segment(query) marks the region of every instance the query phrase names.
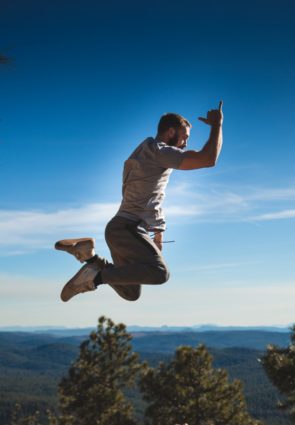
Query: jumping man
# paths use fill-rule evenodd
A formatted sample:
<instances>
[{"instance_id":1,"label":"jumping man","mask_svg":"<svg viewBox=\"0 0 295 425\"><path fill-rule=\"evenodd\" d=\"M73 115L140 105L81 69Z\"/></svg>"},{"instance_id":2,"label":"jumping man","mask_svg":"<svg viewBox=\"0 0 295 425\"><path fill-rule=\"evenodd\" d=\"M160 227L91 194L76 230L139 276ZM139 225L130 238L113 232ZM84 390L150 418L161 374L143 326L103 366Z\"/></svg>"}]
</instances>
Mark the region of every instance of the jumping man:
<instances>
[{"instance_id":1,"label":"jumping man","mask_svg":"<svg viewBox=\"0 0 295 425\"><path fill-rule=\"evenodd\" d=\"M123 298L130 301L136 301L140 296L142 284L163 284L169 279L169 272L162 255L163 234L166 226L161 206L172 169L189 170L215 166L222 147L222 129L223 117L221 100L218 109L208 111L206 118L199 117L200 120L211 127L209 139L200 151L192 150L185 150L190 135L191 123L180 115L173 113L168 113L162 116L159 122L156 138L149 137L140 144L125 162L123 176L122 201L119 210L107 225L105 231L105 238L111 253L113 262L111 263L95 254L95 241L91 238L59 240L55 245L56 249L65 251L73 255L81 262L87 262L64 287L61 293L61 300L67 301L77 294L93 290L104 284L108 284ZM155 233L153 237L149 236L151 232Z\"/></svg>"}]
</instances>

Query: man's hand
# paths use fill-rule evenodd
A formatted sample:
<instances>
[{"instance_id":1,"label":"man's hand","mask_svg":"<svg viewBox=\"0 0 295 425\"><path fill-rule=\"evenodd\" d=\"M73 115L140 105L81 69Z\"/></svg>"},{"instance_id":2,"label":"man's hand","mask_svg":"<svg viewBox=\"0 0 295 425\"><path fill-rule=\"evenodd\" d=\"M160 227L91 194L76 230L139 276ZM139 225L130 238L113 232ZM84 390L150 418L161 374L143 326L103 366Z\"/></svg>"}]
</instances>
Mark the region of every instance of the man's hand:
<instances>
[{"instance_id":1,"label":"man's hand","mask_svg":"<svg viewBox=\"0 0 295 425\"><path fill-rule=\"evenodd\" d=\"M211 110L207 112L207 118L199 117L198 119L206 124L211 126L214 127L221 126L223 122L223 116L222 109L223 101L220 101L219 104L219 108L215 110Z\"/></svg>"},{"instance_id":2,"label":"man's hand","mask_svg":"<svg viewBox=\"0 0 295 425\"><path fill-rule=\"evenodd\" d=\"M163 232L157 232L159 233L155 233L153 240L156 245L159 249L160 250L162 250L163 240Z\"/></svg>"}]
</instances>

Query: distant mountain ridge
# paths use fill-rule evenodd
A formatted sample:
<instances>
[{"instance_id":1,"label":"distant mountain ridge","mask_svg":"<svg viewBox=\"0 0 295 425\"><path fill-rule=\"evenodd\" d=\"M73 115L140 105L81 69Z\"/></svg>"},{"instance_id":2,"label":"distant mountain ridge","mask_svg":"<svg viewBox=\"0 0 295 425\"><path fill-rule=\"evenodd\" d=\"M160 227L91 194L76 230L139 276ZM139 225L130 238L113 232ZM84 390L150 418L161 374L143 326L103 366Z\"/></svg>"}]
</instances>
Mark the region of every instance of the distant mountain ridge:
<instances>
[{"instance_id":1,"label":"distant mountain ridge","mask_svg":"<svg viewBox=\"0 0 295 425\"><path fill-rule=\"evenodd\" d=\"M290 328L287 326L223 326L211 324L201 324L203 325L183 326L169 326L165 325L158 327L148 327L132 325L127 327L130 332L166 332L196 332L219 331L255 331L278 332L290 332Z\"/></svg>"},{"instance_id":2,"label":"distant mountain ridge","mask_svg":"<svg viewBox=\"0 0 295 425\"><path fill-rule=\"evenodd\" d=\"M196 346L200 344L204 344L208 347L216 348L220 349L237 347L242 348L258 350L264 350L268 344L273 344L281 346L288 346L290 339L290 332L274 332L259 330L244 330L216 331L213 330L201 332L191 331L175 332L151 331L132 332L133 339L132 344L135 351L154 353L154 352L170 354L180 345ZM6 332L0 331L0 360L1 358L1 351L5 350L15 344L16 340L18 346L23 348L33 344L33 346L46 346L53 343L70 345L78 347L81 342L90 334L84 330L77 330L76 334L61 333L55 334L49 332Z\"/></svg>"},{"instance_id":3,"label":"distant mountain ridge","mask_svg":"<svg viewBox=\"0 0 295 425\"><path fill-rule=\"evenodd\" d=\"M289 333L291 329L287 326L223 326L212 324L200 324L202 325L184 326L173 326L163 325L158 327L134 325L127 326L127 330L132 333L150 332L154 333L155 332L168 333L189 332L228 331L259 331L270 332ZM89 327L81 328L68 328L64 326L0 326L0 332L27 332L51 334L57 336L80 336L87 335L96 328Z\"/></svg>"}]
</instances>

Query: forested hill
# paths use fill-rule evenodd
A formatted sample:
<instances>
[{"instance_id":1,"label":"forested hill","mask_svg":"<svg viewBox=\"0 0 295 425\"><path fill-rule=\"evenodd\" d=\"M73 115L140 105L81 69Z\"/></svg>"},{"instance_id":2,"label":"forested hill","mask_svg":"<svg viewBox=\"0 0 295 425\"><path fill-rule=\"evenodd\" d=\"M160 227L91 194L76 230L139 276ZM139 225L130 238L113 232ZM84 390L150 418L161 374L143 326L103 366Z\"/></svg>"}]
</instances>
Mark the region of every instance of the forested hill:
<instances>
[{"instance_id":1,"label":"forested hill","mask_svg":"<svg viewBox=\"0 0 295 425\"><path fill-rule=\"evenodd\" d=\"M286 332L258 330L213 330L200 332L194 331L173 332L169 331L142 331L132 332L134 351L138 350L164 352L174 351L177 346L182 345L197 345L202 343L209 347L218 348L226 348L233 347L250 348L260 350L264 350L268 344L276 344L282 346L288 345L290 338L290 332ZM11 346L33 346L55 342L64 343L72 345L76 345L88 336L91 331L90 327L89 329L75 329L64 331L53 331L49 330L42 332L0 332L0 345L1 349Z\"/></svg>"},{"instance_id":2,"label":"forested hill","mask_svg":"<svg viewBox=\"0 0 295 425\"><path fill-rule=\"evenodd\" d=\"M142 359L146 359L152 365L171 356L178 345L188 345L195 346L203 342L214 357L214 366L227 369L231 379L237 378L243 381L245 388L245 393L250 413L254 416L264 420L267 425L289 425L288 419L275 407L278 395L267 379L261 365L257 360L265 349L266 345L271 343L286 346L289 342L289 333L258 331L211 331L209 332L179 332L175 333L153 332L138 332L133 334L133 344L134 350L140 353ZM49 406L55 408L57 399L57 384L78 354L79 344L85 339L87 335L71 336L58 336L46 333L0 332L0 425L5 425L15 402L21 402L27 413L39 409L44 409ZM137 412L141 410L141 403L133 393L132 398L138 405Z\"/></svg>"},{"instance_id":3,"label":"forested hill","mask_svg":"<svg viewBox=\"0 0 295 425\"><path fill-rule=\"evenodd\" d=\"M276 344L282 346L288 345L290 338L290 333L286 333L246 330L248 331L238 331L218 331L165 333L161 332L137 333L133 333L133 343L135 351L154 351L168 353L175 350L176 347L180 345L187 345L194 346L202 343L208 347L217 348L228 348L232 347L247 348L258 350L264 350L268 344Z\"/></svg>"}]
</instances>

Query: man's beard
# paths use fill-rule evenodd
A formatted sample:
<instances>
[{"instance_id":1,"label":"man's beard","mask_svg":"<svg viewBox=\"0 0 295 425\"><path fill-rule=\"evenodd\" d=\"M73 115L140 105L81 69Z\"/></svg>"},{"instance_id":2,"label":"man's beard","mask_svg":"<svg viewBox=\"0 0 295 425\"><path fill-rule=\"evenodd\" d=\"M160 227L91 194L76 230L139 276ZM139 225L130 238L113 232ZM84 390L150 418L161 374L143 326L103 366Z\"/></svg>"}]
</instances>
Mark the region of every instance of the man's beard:
<instances>
[{"instance_id":1,"label":"man's beard","mask_svg":"<svg viewBox=\"0 0 295 425\"><path fill-rule=\"evenodd\" d=\"M175 134L172 138L171 136L170 140L166 143L170 146L177 146L178 141L179 137L179 133L177 129L176 131ZM185 146L180 146L177 148L181 149L185 149Z\"/></svg>"}]
</instances>

